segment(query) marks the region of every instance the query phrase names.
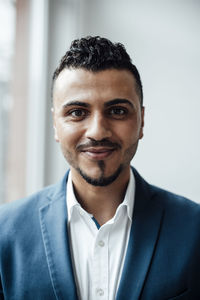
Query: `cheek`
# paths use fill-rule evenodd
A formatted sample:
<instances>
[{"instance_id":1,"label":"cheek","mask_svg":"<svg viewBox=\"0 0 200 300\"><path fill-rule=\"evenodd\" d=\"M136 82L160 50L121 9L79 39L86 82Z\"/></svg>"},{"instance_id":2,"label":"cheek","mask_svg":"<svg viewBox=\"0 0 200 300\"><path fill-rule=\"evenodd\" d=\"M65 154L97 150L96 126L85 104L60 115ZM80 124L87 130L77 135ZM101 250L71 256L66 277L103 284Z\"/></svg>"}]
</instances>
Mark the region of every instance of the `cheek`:
<instances>
[{"instance_id":1,"label":"cheek","mask_svg":"<svg viewBox=\"0 0 200 300\"><path fill-rule=\"evenodd\" d=\"M82 130L81 132L80 124L79 126L75 124L75 126L73 123L73 126L69 124L65 124L61 123L60 125L59 123L56 129L57 129L57 134L59 142L64 146L68 147L68 148L72 147L77 144L82 135Z\"/></svg>"},{"instance_id":2,"label":"cheek","mask_svg":"<svg viewBox=\"0 0 200 300\"><path fill-rule=\"evenodd\" d=\"M140 137L140 123L139 121L137 122L129 121L131 122L126 123L116 130L116 135L117 133L118 137L124 145L125 146L127 146L136 143Z\"/></svg>"}]
</instances>

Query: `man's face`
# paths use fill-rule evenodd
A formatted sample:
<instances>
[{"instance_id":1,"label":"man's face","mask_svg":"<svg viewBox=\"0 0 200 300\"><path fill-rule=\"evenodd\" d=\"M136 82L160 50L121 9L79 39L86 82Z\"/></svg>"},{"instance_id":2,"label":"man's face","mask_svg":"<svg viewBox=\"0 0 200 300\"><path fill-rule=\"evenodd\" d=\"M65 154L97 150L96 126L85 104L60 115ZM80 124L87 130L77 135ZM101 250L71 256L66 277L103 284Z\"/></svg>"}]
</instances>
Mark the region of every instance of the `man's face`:
<instances>
[{"instance_id":1,"label":"man's face","mask_svg":"<svg viewBox=\"0 0 200 300\"><path fill-rule=\"evenodd\" d=\"M64 69L59 75L55 83L53 96L54 100L54 107L53 111L54 119L55 137L56 141L60 143L63 154L70 165L73 176L84 178L89 183L98 186L105 186L111 183L124 174L129 171L130 162L136 151L139 139L143 137L143 125L144 109L141 107L139 98L136 92L134 76L128 71L112 69L96 72L89 71L82 69Z\"/></svg>"}]
</instances>

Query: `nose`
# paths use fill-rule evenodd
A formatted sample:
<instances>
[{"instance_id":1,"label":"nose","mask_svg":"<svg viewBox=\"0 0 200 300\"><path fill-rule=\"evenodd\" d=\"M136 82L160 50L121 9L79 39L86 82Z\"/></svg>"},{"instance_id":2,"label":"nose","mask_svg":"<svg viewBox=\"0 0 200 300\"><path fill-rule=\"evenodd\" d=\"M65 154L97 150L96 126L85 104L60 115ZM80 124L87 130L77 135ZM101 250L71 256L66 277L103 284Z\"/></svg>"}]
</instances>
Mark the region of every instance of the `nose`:
<instances>
[{"instance_id":1,"label":"nose","mask_svg":"<svg viewBox=\"0 0 200 300\"><path fill-rule=\"evenodd\" d=\"M106 138L110 138L112 135L111 129L108 122L104 116L101 115L103 114L97 113L90 117L90 120L88 122L87 129L85 134L88 139L92 139L98 141L99 141Z\"/></svg>"}]
</instances>

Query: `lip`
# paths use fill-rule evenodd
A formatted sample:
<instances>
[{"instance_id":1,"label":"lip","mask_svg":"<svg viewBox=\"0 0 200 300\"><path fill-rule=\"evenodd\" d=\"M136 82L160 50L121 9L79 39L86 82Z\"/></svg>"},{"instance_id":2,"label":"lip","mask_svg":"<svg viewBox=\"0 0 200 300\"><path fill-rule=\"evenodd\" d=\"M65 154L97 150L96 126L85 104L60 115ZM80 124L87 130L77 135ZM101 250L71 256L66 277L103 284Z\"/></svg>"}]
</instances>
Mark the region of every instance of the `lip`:
<instances>
[{"instance_id":1,"label":"lip","mask_svg":"<svg viewBox=\"0 0 200 300\"><path fill-rule=\"evenodd\" d=\"M97 160L101 160L106 158L112 155L113 153L116 149L114 148L96 147L91 147L93 148L88 148L81 151L82 153L91 159Z\"/></svg>"}]
</instances>

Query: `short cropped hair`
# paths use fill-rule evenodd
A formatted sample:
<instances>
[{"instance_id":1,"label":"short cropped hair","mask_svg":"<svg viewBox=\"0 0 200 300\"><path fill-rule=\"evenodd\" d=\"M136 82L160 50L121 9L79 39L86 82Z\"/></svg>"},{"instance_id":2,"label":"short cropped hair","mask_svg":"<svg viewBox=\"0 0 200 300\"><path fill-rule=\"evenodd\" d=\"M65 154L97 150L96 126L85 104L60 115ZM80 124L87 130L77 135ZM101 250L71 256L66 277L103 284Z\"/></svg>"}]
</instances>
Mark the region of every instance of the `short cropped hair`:
<instances>
[{"instance_id":1,"label":"short cropped hair","mask_svg":"<svg viewBox=\"0 0 200 300\"><path fill-rule=\"evenodd\" d=\"M142 84L139 73L136 67L133 63L123 44L119 43L112 43L109 39L103 38L99 36L87 36L87 37L79 39L72 41L70 48L61 59L61 60L53 75L52 89L53 89L54 83L63 69L67 68L71 68L76 69L80 68L95 72L101 71L109 69L128 70L132 73L136 81L136 90L138 95L140 99L141 105L143 104L143 91Z\"/></svg>"}]
</instances>

